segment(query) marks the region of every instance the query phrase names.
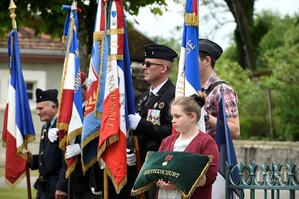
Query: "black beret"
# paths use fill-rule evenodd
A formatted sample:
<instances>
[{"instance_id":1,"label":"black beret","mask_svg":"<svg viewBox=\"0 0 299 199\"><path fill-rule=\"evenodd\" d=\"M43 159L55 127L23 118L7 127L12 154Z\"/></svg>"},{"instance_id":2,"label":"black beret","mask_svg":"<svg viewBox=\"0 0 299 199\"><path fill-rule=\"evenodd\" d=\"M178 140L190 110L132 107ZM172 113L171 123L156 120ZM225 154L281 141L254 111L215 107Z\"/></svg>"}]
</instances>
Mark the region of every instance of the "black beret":
<instances>
[{"instance_id":1,"label":"black beret","mask_svg":"<svg viewBox=\"0 0 299 199\"><path fill-rule=\"evenodd\" d=\"M217 44L214 42L207 39L199 39L199 52L204 52L209 54L210 55L216 60L220 57L223 51L221 47Z\"/></svg>"},{"instance_id":2,"label":"black beret","mask_svg":"<svg viewBox=\"0 0 299 199\"><path fill-rule=\"evenodd\" d=\"M175 51L168 47L163 45L155 44L144 45L145 53L145 58L155 58L167 60L173 62L173 61L178 55Z\"/></svg>"},{"instance_id":3,"label":"black beret","mask_svg":"<svg viewBox=\"0 0 299 199\"><path fill-rule=\"evenodd\" d=\"M44 91L39 88L37 88L36 91L36 100L37 104L39 102L48 101L52 101L56 103L58 102L57 95L58 97L58 90L56 89L52 89L46 90Z\"/></svg>"}]
</instances>

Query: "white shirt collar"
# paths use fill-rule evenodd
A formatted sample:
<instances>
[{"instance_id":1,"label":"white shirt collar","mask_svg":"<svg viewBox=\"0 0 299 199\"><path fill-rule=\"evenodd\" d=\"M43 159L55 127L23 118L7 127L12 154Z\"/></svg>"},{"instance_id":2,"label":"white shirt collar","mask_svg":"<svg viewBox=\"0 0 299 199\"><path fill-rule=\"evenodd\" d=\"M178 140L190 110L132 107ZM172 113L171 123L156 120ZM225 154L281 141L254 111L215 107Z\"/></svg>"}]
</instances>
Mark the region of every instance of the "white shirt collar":
<instances>
[{"instance_id":1,"label":"white shirt collar","mask_svg":"<svg viewBox=\"0 0 299 199\"><path fill-rule=\"evenodd\" d=\"M166 80L154 89L152 91L152 87L150 88L150 92L152 92L155 96L162 87L168 80L169 79Z\"/></svg>"}]
</instances>

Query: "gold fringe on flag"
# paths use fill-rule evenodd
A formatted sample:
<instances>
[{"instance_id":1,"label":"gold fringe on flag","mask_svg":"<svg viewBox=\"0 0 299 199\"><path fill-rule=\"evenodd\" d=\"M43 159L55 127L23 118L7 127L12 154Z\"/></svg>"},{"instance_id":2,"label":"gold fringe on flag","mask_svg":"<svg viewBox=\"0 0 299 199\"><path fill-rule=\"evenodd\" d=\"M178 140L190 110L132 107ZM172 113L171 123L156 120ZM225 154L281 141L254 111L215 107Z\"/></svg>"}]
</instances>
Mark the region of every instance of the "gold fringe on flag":
<instances>
[{"instance_id":1,"label":"gold fringe on flag","mask_svg":"<svg viewBox=\"0 0 299 199\"><path fill-rule=\"evenodd\" d=\"M187 13L186 12L185 17L186 26L198 26L199 20L198 21L198 16L194 13Z\"/></svg>"},{"instance_id":2,"label":"gold fringe on flag","mask_svg":"<svg viewBox=\"0 0 299 199\"><path fill-rule=\"evenodd\" d=\"M93 40L103 40L104 38L104 31L97 31L99 32L94 32L93 35Z\"/></svg>"},{"instance_id":3,"label":"gold fringe on flag","mask_svg":"<svg viewBox=\"0 0 299 199\"><path fill-rule=\"evenodd\" d=\"M108 29L107 32L108 36L109 35L124 34L124 28L120 28L116 29Z\"/></svg>"}]
</instances>

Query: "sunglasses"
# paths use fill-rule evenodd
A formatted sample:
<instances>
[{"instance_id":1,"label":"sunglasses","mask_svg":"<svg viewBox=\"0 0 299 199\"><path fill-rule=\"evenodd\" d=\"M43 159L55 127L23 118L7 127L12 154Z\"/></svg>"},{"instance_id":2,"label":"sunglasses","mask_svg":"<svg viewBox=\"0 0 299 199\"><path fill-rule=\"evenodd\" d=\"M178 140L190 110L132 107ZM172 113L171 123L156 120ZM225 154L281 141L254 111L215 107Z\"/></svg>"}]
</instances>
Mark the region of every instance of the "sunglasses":
<instances>
[{"instance_id":1,"label":"sunglasses","mask_svg":"<svg viewBox=\"0 0 299 199\"><path fill-rule=\"evenodd\" d=\"M153 63L148 61L144 61L143 63L142 61L142 67L144 65L148 68L152 65L164 66L164 64Z\"/></svg>"}]
</instances>

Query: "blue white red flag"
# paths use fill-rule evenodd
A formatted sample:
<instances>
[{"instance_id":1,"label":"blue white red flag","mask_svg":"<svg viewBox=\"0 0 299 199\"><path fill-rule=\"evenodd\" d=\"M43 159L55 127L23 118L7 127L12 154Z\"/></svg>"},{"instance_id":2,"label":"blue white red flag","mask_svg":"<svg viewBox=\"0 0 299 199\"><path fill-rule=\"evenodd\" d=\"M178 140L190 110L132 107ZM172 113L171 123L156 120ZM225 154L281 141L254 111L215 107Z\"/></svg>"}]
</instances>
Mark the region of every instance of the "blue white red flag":
<instances>
[{"instance_id":1,"label":"blue white red flag","mask_svg":"<svg viewBox=\"0 0 299 199\"><path fill-rule=\"evenodd\" d=\"M219 165L217 179L213 185L212 192L212 199L226 198L226 164L237 166L233 170L233 174L232 178L235 183L239 183L239 173L238 164L234 147L232 139L229 128L227 122L225 110L224 99L224 93L222 84L220 89L221 93L221 98L218 110L216 129L216 141L220 155L219 161ZM235 190L232 198L239 198L240 190Z\"/></svg>"},{"instance_id":2,"label":"blue white red flag","mask_svg":"<svg viewBox=\"0 0 299 199\"><path fill-rule=\"evenodd\" d=\"M108 59L108 63L106 79L102 124L100 132L100 138L98 148L98 157L104 161L106 166L105 170L106 170L114 185L116 192L119 193L127 181L126 139L129 128L128 118L128 114L132 114L135 113L134 97L132 79L130 64L130 58L124 14L122 1L110 1L108 8L108 26L109 28L107 32L109 36L110 45Z\"/></svg>"},{"instance_id":3,"label":"blue white red flag","mask_svg":"<svg viewBox=\"0 0 299 199\"><path fill-rule=\"evenodd\" d=\"M97 162L97 156L98 150L97 150L99 139L99 135L102 119L103 104L105 83L106 79L106 75L108 58L108 41L106 36L105 17L105 4L103 0L98 1L97 13L95 23L93 39L92 56L90 62L88 78L88 89L86 95L86 101L83 126L81 139L82 155L82 160L83 172L86 172L93 164Z\"/></svg>"},{"instance_id":4,"label":"blue white red flag","mask_svg":"<svg viewBox=\"0 0 299 199\"><path fill-rule=\"evenodd\" d=\"M18 33L16 29L11 31L8 40L8 65L10 70L10 74L8 92L8 96L5 110L3 130L2 137L2 144L6 147L5 170L5 180L8 186L14 187L24 178L26 169L27 161L27 156L21 152L27 148L27 144L35 139L35 135L27 93L21 66L18 39Z\"/></svg>"},{"instance_id":5,"label":"blue white red flag","mask_svg":"<svg viewBox=\"0 0 299 199\"><path fill-rule=\"evenodd\" d=\"M67 15L71 18L69 18L69 23L66 23L69 25L67 37L66 48L66 52L64 64L64 68L62 78L59 107L58 113L57 126L59 130L59 146L63 151L67 145L74 144L76 136L81 135L83 123L82 95L81 81L80 74L80 64L79 49L77 32L78 30L78 19L77 12L76 3L73 3L72 6L63 6L63 9L66 9L71 13ZM67 159L67 165L66 178L70 175L75 168L78 161L77 156Z\"/></svg>"},{"instance_id":6,"label":"blue white red flag","mask_svg":"<svg viewBox=\"0 0 299 199\"><path fill-rule=\"evenodd\" d=\"M198 58L199 52L199 43L198 16L198 0L186 0L186 4L185 9L186 7L184 18L184 26L182 40L180 55L179 63L179 67L177 80L176 87L176 92L175 97L184 96L189 96L201 90L200 74ZM198 124L199 128L202 132L206 132L205 125L203 117L202 116ZM203 110L202 108L202 115L204 115Z\"/></svg>"}]
</instances>

